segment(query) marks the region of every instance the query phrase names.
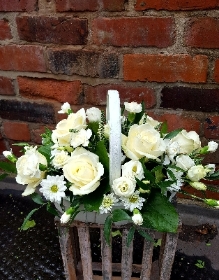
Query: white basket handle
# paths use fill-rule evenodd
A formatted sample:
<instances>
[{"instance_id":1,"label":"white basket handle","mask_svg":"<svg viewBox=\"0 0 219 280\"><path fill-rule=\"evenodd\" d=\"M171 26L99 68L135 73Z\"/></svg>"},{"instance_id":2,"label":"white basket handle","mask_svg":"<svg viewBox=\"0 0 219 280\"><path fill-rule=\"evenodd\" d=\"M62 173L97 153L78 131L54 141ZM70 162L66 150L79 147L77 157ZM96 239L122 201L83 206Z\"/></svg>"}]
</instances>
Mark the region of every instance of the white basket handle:
<instances>
[{"instance_id":1,"label":"white basket handle","mask_svg":"<svg viewBox=\"0 0 219 280\"><path fill-rule=\"evenodd\" d=\"M109 173L110 186L112 186L113 181L121 176L121 116L120 101L119 94L117 90L109 90L107 94L107 112L106 110L107 119L110 129L109 145L109 149L110 159L109 158L110 175Z\"/></svg>"}]
</instances>

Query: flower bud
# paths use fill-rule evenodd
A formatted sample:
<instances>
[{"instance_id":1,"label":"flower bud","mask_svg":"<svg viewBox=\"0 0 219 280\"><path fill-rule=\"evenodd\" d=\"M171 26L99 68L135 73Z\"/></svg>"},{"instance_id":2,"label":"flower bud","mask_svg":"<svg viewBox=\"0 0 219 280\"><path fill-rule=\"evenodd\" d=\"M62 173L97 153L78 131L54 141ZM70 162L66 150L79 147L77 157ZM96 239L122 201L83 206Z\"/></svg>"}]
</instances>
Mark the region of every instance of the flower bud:
<instances>
[{"instance_id":1,"label":"flower bud","mask_svg":"<svg viewBox=\"0 0 219 280\"><path fill-rule=\"evenodd\" d=\"M202 190L205 191L207 188L208 187L204 184L200 182L190 182L189 184L194 188L198 190Z\"/></svg>"},{"instance_id":2,"label":"flower bud","mask_svg":"<svg viewBox=\"0 0 219 280\"><path fill-rule=\"evenodd\" d=\"M212 199L204 199L204 202L208 205L215 208L219 208L219 201Z\"/></svg>"},{"instance_id":3,"label":"flower bud","mask_svg":"<svg viewBox=\"0 0 219 280\"><path fill-rule=\"evenodd\" d=\"M17 159L14 155L11 150L9 151L3 151L3 153L4 157L5 157L10 161L14 163L18 160Z\"/></svg>"},{"instance_id":4,"label":"flower bud","mask_svg":"<svg viewBox=\"0 0 219 280\"><path fill-rule=\"evenodd\" d=\"M60 220L61 223L68 223L71 217L74 212L74 208L71 207L65 211L61 217Z\"/></svg>"},{"instance_id":5,"label":"flower bud","mask_svg":"<svg viewBox=\"0 0 219 280\"><path fill-rule=\"evenodd\" d=\"M140 212L136 209L134 209L133 213L134 213L132 217L132 222L133 220L134 224L138 225L142 225L143 223L143 218Z\"/></svg>"}]
</instances>

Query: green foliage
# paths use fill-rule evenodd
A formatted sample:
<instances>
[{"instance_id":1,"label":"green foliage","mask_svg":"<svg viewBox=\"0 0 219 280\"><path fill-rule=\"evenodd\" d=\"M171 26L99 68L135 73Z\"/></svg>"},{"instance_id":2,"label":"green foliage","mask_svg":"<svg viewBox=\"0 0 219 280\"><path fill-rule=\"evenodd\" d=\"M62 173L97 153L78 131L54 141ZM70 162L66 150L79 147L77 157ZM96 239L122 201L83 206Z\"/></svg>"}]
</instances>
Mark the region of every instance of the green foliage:
<instances>
[{"instance_id":1,"label":"green foliage","mask_svg":"<svg viewBox=\"0 0 219 280\"><path fill-rule=\"evenodd\" d=\"M170 232L175 233L177 232L179 219L178 214L176 211L175 207L169 202L167 197L163 195L158 191L154 189L151 193L146 204L143 207L142 211L142 215L144 220L143 225L147 228L151 228L161 232Z\"/></svg>"},{"instance_id":2,"label":"green foliage","mask_svg":"<svg viewBox=\"0 0 219 280\"><path fill-rule=\"evenodd\" d=\"M39 152L46 157L48 163L49 162L51 161L51 151L50 146L41 146L38 148L38 152Z\"/></svg>"},{"instance_id":3,"label":"green foliage","mask_svg":"<svg viewBox=\"0 0 219 280\"><path fill-rule=\"evenodd\" d=\"M99 157L99 161L103 164L104 168L104 171L105 169L108 174L109 172L109 159L108 152L106 148L104 140L102 140L97 143L95 152Z\"/></svg>"},{"instance_id":4,"label":"green foliage","mask_svg":"<svg viewBox=\"0 0 219 280\"><path fill-rule=\"evenodd\" d=\"M34 202L40 205L43 205L44 203L44 202L41 196L37 193L33 193L32 195L31 193L31 197Z\"/></svg>"},{"instance_id":5,"label":"green foliage","mask_svg":"<svg viewBox=\"0 0 219 280\"><path fill-rule=\"evenodd\" d=\"M113 222L125 221L126 220L132 221L131 217L123 210L121 209L114 209L112 212L112 218Z\"/></svg>"},{"instance_id":6,"label":"green foliage","mask_svg":"<svg viewBox=\"0 0 219 280\"><path fill-rule=\"evenodd\" d=\"M51 203L47 203L47 207L46 208L49 213L55 216L60 216L59 212L53 207L52 207Z\"/></svg>"},{"instance_id":7,"label":"green foliage","mask_svg":"<svg viewBox=\"0 0 219 280\"><path fill-rule=\"evenodd\" d=\"M20 229L22 232L22 230L26 230L30 228L31 227L35 226L35 222L32 220L30 220L31 216L38 210L40 209L38 208L33 209L29 214L28 214L24 220L22 225Z\"/></svg>"},{"instance_id":8,"label":"green foliage","mask_svg":"<svg viewBox=\"0 0 219 280\"><path fill-rule=\"evenodd\" d=\"M197 263L194 265L201 269L203 269L205 266L205 262L201 260L197 260Z\"/></svg>"},{"instance_id":9,"label":"green foliage","mask_svg":"<svg viewBox=\"0 0 219 280\"><path fill-rule=\"evenodd\" d=\"M160 130L161 136L162 138L166 133L167 135L168 130L168 126L166 121L162 123L161 126Z\"/></svg>"},{"instance_id":10,"label":"green foliage","mask_svg":"<svg viewBox=\"0 0 219 280\"><path fill-rule=\"evenodd\" d=\"M111 236L112 219L112 217L110 214L106 219L104 225L104 236L106 241L109 246L110 246Z\"/></svg>"},{"instance_id":11,"label":"green foliage","mask_svg":"<svg viewBox=\"0 0 219 280\"><path fill-rule=\"evenodd\" d=\"M5 162L0 162L0 169L1 169L7 172L15 174L17 173L16 167L15 163Z\"/></svg>"},{"instance_id":12,"label":"green foliage","mask_svg":"<svg viewBox=\"0 0 219 280\"><path fill-rule=\"evenodd\" d=\"M148 233L141 229L138 229L139 234L142 236L147 240L151 242L154 242L154 240Z\"/></svg>"},{"instance_id":13,"label":"green foliage","mask_svg":"<svg viewBox=\"0 0 219 280\"><path fill-rule=\"evenodd\" d=\"M127 237L126 244L128 247L129 247L134 237L135 231L136 230L134 226L132 226L129 230Z\"/></svg>"},{"instance_id":14,"label":"green foliage","mask_svg":"<svg viewBox=\"0 0 219 280\"><path fill-rule=\"evenodd\" d=\"M178 133L182 131L182 129L177 129L167 134L164 138L165 139L171 139L175 137L175 135L176 137Z\"/></svg>"},{"instance_id":15,"label":"green foliage","mask_svg":"<svg viewBox=\"0 0 219 280\"><path fill-rule=\"evenodd\" d=\"M30 228L34 227L36 224L34 220L27 220L25 224L22 229L24 231L28 230Z\"/></svg>"}]
</instances>

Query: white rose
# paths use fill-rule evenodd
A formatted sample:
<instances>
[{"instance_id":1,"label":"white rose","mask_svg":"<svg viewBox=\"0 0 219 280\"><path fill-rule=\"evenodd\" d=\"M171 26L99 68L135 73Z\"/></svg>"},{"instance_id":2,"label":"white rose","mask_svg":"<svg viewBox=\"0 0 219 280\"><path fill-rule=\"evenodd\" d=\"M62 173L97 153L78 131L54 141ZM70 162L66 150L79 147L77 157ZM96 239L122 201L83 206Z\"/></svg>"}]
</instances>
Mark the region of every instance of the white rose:
<instances>
[{"instance_id":1,"label":"white rose","mask_svg":"<svg viewBox=\"0 0 219 280\"><path fill-rule=\"evenodd\" d=\"M218 147L218 143L215 142L215 141L212 141L208 142L208 151L213 153L214 152L216 151Z\"/></svg>"},{"instance_id":2,"label":"white rose","mask_svg":"<svg viewBox=\"0 0 219 280\"><path fill-rule=\"evenodd\" d=\"M188 170L187 177L192 181L197 182L201 179L205 177L207 173L206 169L201 165L196 165L198 166L193 166Z\"/></svg>"},{"instance_id":3,"label":"white rose","mask_svg":"<svg viewBox=\"0 0 219 280\"><path fill-rule=\"evenodd\" d=\"M144 173L142 165L139 161L131 160L123 165L122 166L122 176L125 177L129 178L134 180L135 178L135 177L139 179L140 180L144 178Z\"/></svg>"},{"instance_id":4,"label":"white rose","mask_svg":"<svg viewBox=\"0 0 219 280\"><path fill-rule=\"evenodd\" d=\"M78 112L70 114L67 119L65 119L59 122L57 125L55 130L53 130L52 135L52 140L54 143L58 143L61 146L69 146L70 144L72 134L73 133L69 131L72 129L77 130L83 129L81 128L86 128L86 118L85 111L83 108L78 111Z\"/></svg>"},{"instance_id":5,"label":"white rose","mask_svg":"<svg viewBox=\"0 0 219 280\"><path fill-rule=\"evenodd\" d=\"M194 131L187 132L186 130L182 130L182 131L178 133L175 137L171 139L171 142L177 142L179 145L180 149L180 153L190 154L193 150L202 148L201 147L201 142L198 134Z\"/></svg>"},{"instance_id":6,"label":"white rose","mask_svg":"<svg viewBox=\"0 0 219 280\"><path fill-rule=\"evenodd\" d=\"M103 166L99 161L99 157L83 148L80 147L75 149L72 154L71 158L68 162L63 168L63 172L65 177L68 181L72 183L72 185L70 188L74 195L81 195L88 194L94 191L100 184L100 177L104 174L104 170Z\"/></svg>"},{"instance_id":7,"label":"white rose","mask_svg":"<svg viewBox=\"0 0 219 280\"><path fill-rule=\"evenodd\" d=\"M129 102L131 103L127 102L124 102L125 109L129 112L134 113L140 113L142 110L142 105L137 103L138 102Z\"/></svg>"},{"instance_id":8,"label":"white rose","mask_svg":"<svg viewBox=\"0 0 219 280\"><path fill-rule=\"evenodd\" d=\"M52 161L53 166L58 169L61 168L67 163L70 158L70 157L67 152L63 151L60 151L56 153Z\"/></svg>"},{"instance_id":9,"label":"white rose","mask_svg":"<svg viewBox=\"0 0 219 280\"><path fill-rule=\"evenodd\" d=\"M60 114L68 113L71 109L70 104L67 102L66 102L61 106L61 110L57 112Z\"/></svg>"},{"instance_id":10,"label":"white rose","mask_svg":"<svg viewBox=\"0 0 219 280\"><path fill-rule=\"evenodd\" d=\"M126 177L122 177L115 179L113 182L112 187L116 195L121 196L128 197L134 193L136 185L136 183L135 181L130 179Z\"/></svg>"},{"instance_id":11,"label":"white rose","mask_svg":"<svg viewBox=\"0 0 219 280\"><path fill-rule=\"evenodd\" d=\"M87 108L86 113L87 117L90 122L100 122L101 120L101 110L99 108L93 107L88 109Z\"/></svg>"},{"instance_id":12,"label":"white rose","mask_svg":"<svg viewBox=\"0 0 219 280\"><path fill-rule=\"evenodd\" d=\"M177 166L182 169L186 171L190 168L195 165L195 162L187 155L181 155L177 156L175 160L176 162L176 166Z\"/></svg>"},{"instance_id":13,"label":"white rose","mask_svg":"<svg viewBox=\"0 0 219 280\"><path fill-rule=\"evenodd\" d=\"M16 183L24 185L28 184L25 190L21 195L25 196L29 195L35 192L35 189L40 183L44 177L45 176L45 172L41 171L39 168L39 164L42 164L47 166L47 162L46 158L42 154L37 151L37 147L30 147L30 148L26 150L25 154L19 158L18 159L16 163L17 174L16 179Z\"/></svg>"},{"instance_id":14,"label":"white rose","mask_svg":"<svg viewBox=\"0 0 219 280\"><path fill-rule=\"evenodd\" d=\"M72 134L71 143L70 143L73 148L75 148L81 145L84 146L88 146L90 137L92 136L92 131L90 129L84 130L86 129L82 129L77 132L73 133Z\"/></svg>"},{"instance_id":15,"label":"white rose","mask_svg":"<svg viewBox=\"0 0 219 280\"><path fill-rule=\"evenodd\" d=\"M165 149L165 145L164 140L160 137L160 133L156 130L150 125L148 124L144 124L140 125L134 124L136 125L131 126L127 137L124 135L122 135L122 147L124 152L128 158L135 160L137 160L143 157L154 159L156 159L164 153Z\"/></svg>"},{"instance_id":16,"label":"white rose","mask_svg":"<svg viewBox=\"0 0 219 280\"><path fill-rule=\"evenodd\" d=\"M132 222L133 220L134 224L138 225L142 225L143 223L143 218L141 214L139 212L138 214L134 214L132 217Z\"/></svg>"}]
</instances>

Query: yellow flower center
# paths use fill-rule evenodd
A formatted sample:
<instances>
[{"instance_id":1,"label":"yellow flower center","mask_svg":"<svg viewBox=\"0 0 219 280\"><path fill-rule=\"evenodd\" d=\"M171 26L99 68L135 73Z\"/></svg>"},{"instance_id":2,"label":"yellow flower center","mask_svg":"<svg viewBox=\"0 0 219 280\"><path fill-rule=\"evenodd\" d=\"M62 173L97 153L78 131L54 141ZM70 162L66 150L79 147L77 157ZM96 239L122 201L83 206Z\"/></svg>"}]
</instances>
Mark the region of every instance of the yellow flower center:
<instances>
[{"instance_id":1,"label":"yellow flower center","mask_svg":"<svg viewBox=\"0 0 219 280\"><path fill-rule=\"evenodd\" d=\"M133 195L129 197L129 199L130 203L134 203L138 201L138 196L137 195Z\"/></svg>"},{"instance_id":2,"label":"yellow flower center","mask_svg":"<svg viewBox=\"0 0 219 280\"><path fill-rule=\"evenodd\" d=\"M53 185L51 188L51 190L53 193L57 193L58 191L58 186L57 185Z\"/></svg>"},{"instance_id":3,"label":"yellow flower center","mask_svg":"<svg viewBox=\"0 0 219 280\"><path fill-rule=\"evenodd\" d=\"M104 198L103 201L103 203L102 203L104 207L105 208L106 208L110 207L113 203L112 199L110 198Z\"/></svg>"}]
</instances>

